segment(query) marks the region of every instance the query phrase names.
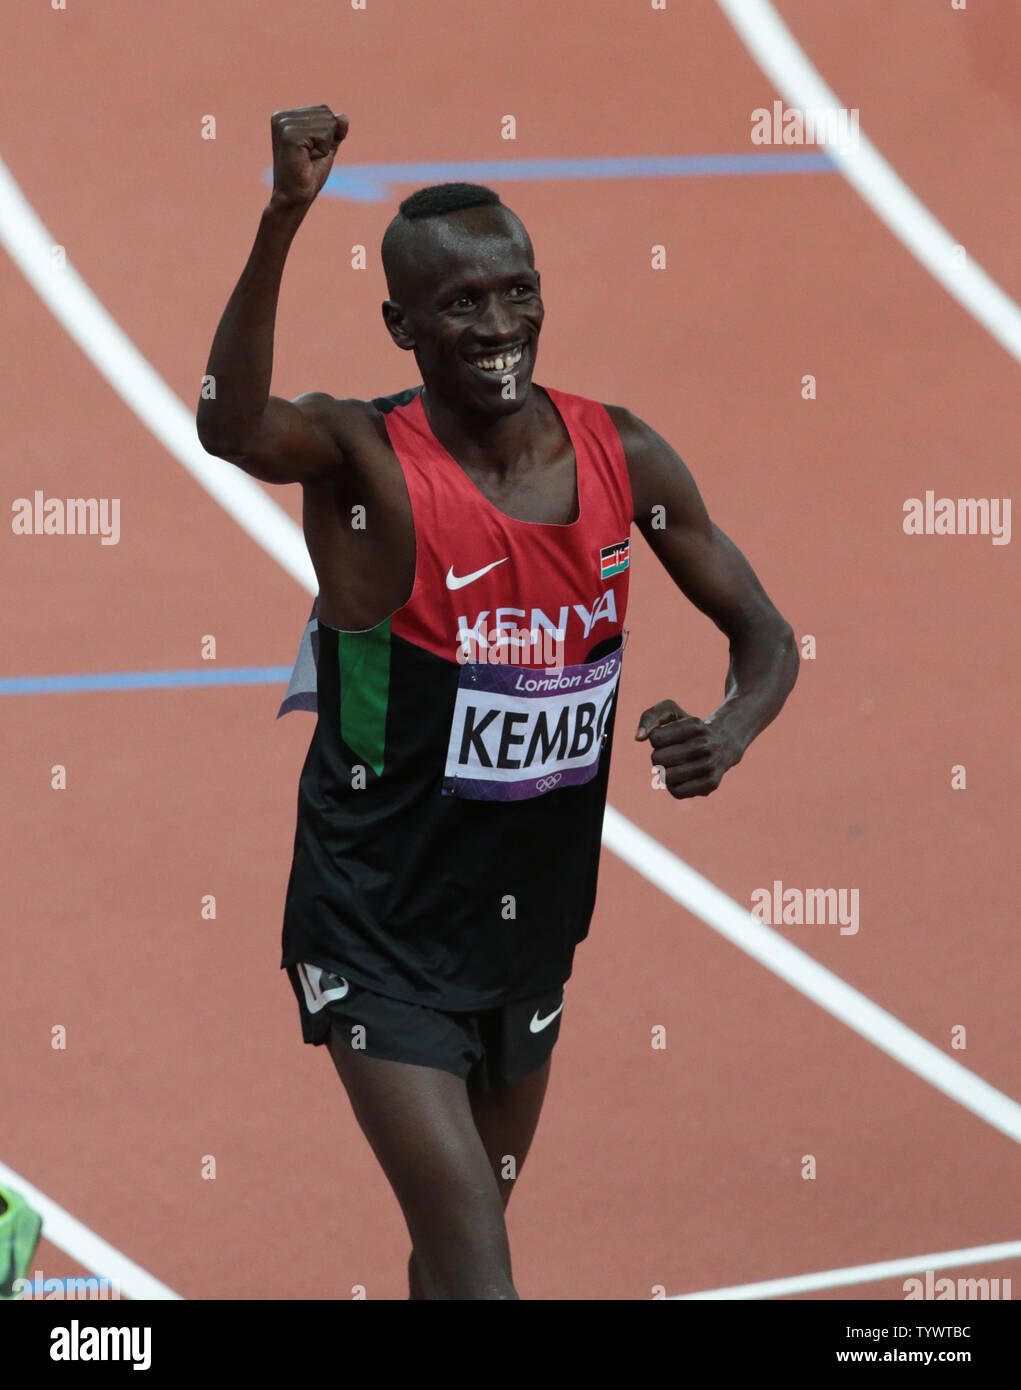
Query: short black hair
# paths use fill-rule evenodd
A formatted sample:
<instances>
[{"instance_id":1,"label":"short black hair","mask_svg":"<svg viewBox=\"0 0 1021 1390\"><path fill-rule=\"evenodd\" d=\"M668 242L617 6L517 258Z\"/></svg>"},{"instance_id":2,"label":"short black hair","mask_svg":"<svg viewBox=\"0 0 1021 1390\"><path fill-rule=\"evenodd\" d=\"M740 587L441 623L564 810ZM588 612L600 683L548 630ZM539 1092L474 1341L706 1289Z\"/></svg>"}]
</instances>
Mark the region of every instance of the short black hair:
<instances>
[{"instance_id":1,"label":"short black hair","mask_svg":"<svg viewBox=\"0 0 1021 1390\"><path fill-rule=\"evenodd\" d=\"M411 220L443 215L482 206L502 206L500 196L493 190L485 186L462 182L451 182L425 187L408 196L400 203L398 216Z\"/></svg>"},{"instance_id":2,"label":"short black hair","mask_svg":"<svg viewBox=\"0 0 1021 1390\"><path fill-rule=\"evenodd\" d=\"M440 217L476 208L497 207L516 220L520 221L495 191L482 185L460 182L450 182L421 188L403 200L384 233L381 246L381 256L389 290L392 296L396 294L396 281L399 276L401 263L406 260L409 239L412 235L412 225L433 217Z\"/></svg>"}]
</instances>

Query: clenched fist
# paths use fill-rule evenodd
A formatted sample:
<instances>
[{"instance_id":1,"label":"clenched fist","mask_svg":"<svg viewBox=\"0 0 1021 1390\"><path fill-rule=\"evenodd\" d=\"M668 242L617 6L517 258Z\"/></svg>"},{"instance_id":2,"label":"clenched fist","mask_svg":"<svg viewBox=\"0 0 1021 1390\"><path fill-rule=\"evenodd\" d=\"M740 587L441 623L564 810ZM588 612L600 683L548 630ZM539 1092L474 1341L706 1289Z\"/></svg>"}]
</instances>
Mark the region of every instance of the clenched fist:
<instances>
[{"instance_id":1,"label":"clenched fist","mask_svg":"<svg viewBox=\"0 0 1021 1390\"><path fill-rule=\"evenodd\" d=\"M661 784L677 799L706 796L718 787L725 772L741 759L740 749L729 740L719 727L687 713L672 700L666 699L642 713L635 738L651 742L652 760Z\"/></svg>"},{"instance_id":2,"label":"clenched fist","mask_svg":"<svg viewBox=\"0 0 1021 1390\"><path fill-rule=\"evenodd\" d=\"M336 152L348 131L348 118L344 115L336 115L325 104L275 112L271 119L274 183L272 201L279 206L304 207L311 205L330 173Z\"/></svg>"}]
</instances>

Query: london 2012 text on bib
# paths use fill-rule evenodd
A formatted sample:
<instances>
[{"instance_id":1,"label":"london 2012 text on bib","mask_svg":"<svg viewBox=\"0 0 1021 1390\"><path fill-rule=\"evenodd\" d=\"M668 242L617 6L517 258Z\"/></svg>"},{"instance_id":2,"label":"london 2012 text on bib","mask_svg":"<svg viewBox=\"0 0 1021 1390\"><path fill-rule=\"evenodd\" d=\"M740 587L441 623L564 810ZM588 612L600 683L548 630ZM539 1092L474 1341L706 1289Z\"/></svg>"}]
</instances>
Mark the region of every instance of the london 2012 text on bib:
<instances>
[{"instance_id":1,"label":"london 2012 text on bib","mask_svg":"<svg viewBox=\"0 0 1021 1390\"><path fill-rule=\"evenodd\" d=\"M584 784L595 776L606 726L620 673L621 651L582 665L553 668L538 668L469 662L463 665L455 705L443 779L443 793L478 800L518 800L534 797L561 787Z\"/></svg>"}]
</instances>

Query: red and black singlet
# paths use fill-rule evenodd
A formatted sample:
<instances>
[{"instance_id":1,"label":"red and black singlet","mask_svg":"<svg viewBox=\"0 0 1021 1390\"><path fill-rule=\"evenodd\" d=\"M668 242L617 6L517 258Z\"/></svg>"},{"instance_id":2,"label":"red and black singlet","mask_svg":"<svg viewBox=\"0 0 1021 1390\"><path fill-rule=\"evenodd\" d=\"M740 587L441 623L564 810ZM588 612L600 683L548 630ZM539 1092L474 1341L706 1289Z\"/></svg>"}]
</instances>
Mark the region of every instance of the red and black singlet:
<instances>
[{"instance_id":1,"label":"red and black singlet","mask_svg":"<svg viewBox=\"0 0 1021 1390\"><path fill-rule=\"evenodd\" d=\"M408 487L416 536L416 575L409 603L373 629L350 634L317 623L316 727L300 780L296 837L283 927L283 964L311 963L389 997L451 1011L487 1008L557 988L570 976L575 946L587 933L594 903L627 595L632 496L619 434L602 404L548 388L544 388L571 436L577 463L578 516L570 525L527 523L510 518L489 502L432 434L418 389L377 401Z\"/></svg>"}]
</instances>

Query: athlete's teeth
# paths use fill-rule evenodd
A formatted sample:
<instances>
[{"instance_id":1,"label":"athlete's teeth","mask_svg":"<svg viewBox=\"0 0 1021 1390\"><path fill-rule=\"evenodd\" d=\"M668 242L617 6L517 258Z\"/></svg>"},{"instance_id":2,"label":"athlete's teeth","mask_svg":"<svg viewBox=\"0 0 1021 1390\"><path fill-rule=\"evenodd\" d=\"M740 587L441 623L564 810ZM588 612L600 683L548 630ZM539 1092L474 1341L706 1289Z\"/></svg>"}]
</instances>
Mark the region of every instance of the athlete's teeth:
<instances>
[{"instance_id":1,"label":"athlete's teeth","mask_svg":"<svg viewBox=\"0 0 1021 1390\"><path fill-rule=\"evenodd\" d=\"M523 354L523 350L519 349L505 357L499 357L491 359L476 359L476 365L483 370L491 370L502 371L517 365Z\"/></svg>"}]
</instances>

